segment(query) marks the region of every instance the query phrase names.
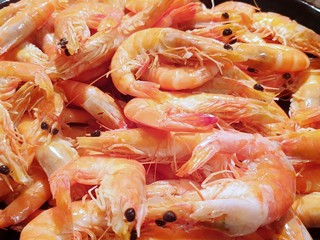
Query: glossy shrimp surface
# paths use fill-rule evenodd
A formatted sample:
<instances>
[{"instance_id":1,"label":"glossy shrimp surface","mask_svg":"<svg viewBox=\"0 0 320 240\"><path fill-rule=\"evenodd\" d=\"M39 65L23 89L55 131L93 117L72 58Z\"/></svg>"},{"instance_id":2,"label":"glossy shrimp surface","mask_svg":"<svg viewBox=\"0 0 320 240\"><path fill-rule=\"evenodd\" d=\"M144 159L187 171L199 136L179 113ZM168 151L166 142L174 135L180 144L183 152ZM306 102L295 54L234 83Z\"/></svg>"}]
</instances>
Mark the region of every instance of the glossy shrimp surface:
<instances>
[{"instance_id":1,"label":"glossy shrimp surface","mask_svg":"<svg viewBox=\"0 0 320 240\"><path fill-rule=\"evenodd\" d=\"M257 240L274 239L307 240L311 239L306 227L319 227L319 158L319 34L284 15L270 12L263 6L234 1L226 1L209 7L199 0L21 0L0 9L0 206L0 228L7 232L20 231L20 239L67 240L75 239L96 240L181 239Z\"/></svg>"}]
</instances>

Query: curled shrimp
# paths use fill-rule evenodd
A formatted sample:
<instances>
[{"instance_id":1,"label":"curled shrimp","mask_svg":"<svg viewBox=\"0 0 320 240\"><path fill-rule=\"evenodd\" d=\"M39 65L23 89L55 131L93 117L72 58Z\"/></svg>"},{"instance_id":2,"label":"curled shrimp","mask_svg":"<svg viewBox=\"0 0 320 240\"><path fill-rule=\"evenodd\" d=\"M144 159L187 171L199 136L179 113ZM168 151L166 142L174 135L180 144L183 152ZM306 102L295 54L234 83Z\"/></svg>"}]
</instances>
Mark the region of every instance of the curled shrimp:
<instances>
[{"instance_id":1,"label":"curled shrimp","mask_svg":"<svg viewBox=\"0 0 320 240\"><path fill-rule=\"evenodd\" d=\"M153 26L161 19L172 2L169 0L161 0L159 3L136 14L121 21L120 25L112 29L104 29L97 32L87 39L83 47L83 50L71 56L65 56L61 54L56 55L52 60L50 66L46 69L49 76L55 79L69 79L78 75L92 68L97 67L111 59L117 49L126 38L135 32Z\"/></svg>"},{"instance_id":2,"label":"curled shrimp","mask_svg":"<svg viewBox=\"0 0 320 240\"><path fill-rule=\"evenodd\" d=\"M176 223L190 222L209 222L210 226L233 236L243 235L252 233L262 226L269 224L278 219L287 212L294 200L295 194L295 172L291 164L277 143L271 141L257 134L249 134L233 131L216 131L194 149L192 157L177 172L177 176L185 176L193 173L210 161L215 162L215 158L221 153L229 155L229 162L224 170L230 171L231 177L202 183L200 188L195 185L177 197L173 196L148 198L148 219L166 218L167 211L174 212Z\"/></svg>"},{"instance_id":3,"label":"curled shrimp","mask_svg":"<svg viewBox=\"0 0 320 240\"><path fill-rule=\"evenodd\" d=\"M128 94L137 97L153 97L161 94L158 89L162 86L155 83L136 80L135 74L141 67L145 66L145 62L152 56L156 57L159 55L171 61L178 63L183 66L186 62L190 62L194 61L200 65L204 60L216 63L216 67L220 69L223 63L228 64L230 60L239 61L244 61L245 59L235 52L224 49L222 43L212 39L196 36L186 32L170 28L153 28L144 30L135 33L125 40L117 50L111 61L111 72L112 80L117 89L123 94ZM147 36L152 36L154 41L150 41ZM133 46L140 46L138 47L131 47Z\"/></svg>"},{"instance_id":4,"label":"curled shrimp","mask_svg":"<svg viewBox=\"0 0 320 240\"><path fill-rule=\"evenodd\" d=\"M30 215L44 204L49 198L51 196L49 184L47 178L45 174L40 166L31 166L28 172L32 180L31 186L25 186L23 190L19 194L19 196L12 201L6 208L0 211L0 228L2 228L17 224L24 220Z\"/></svg>"},{"instance_id":5,"label":"curled shrimp","mask_svg":"<svg viewBox=\"0 0 320 240\"><path fill-rule=\"evenodd\" d=\"M171 94L167 93L165 97L161 98L160 100L144 98L134 98L128 102L124 109L124 113L128 119L136 123L151 127L173 131L209 131L216 123L219 118L228 123L237 123L241 122L251 124L253 123L262 124L279 122L287 120L279 114L279 108L274 107L263 101L252 99L220 94L201 93L197 94Z\"/></svg>"},{"instance_id":6,"label":"curled shrimp","mask_svg":"<svg viewBox=\"0 0 320 240\"><path fill-rule=\"evenodd\" d=\"M59 207L54 207L44 211L35 218L28 223L22 230L20 237L21 240L31 240L36 239L40 240L55 239L72 239L72 235L65 226L68 224L65 214ZM72 202L71 207L73 226L72 225L75 235L78 239L82 239L82 237L90 237L90 239L96 239L97 231L104 233L106 233L107 226L106 213L99 208L98 208L95 202L91 200L92 201L78 201Z\"/></svg>"},{"instance_id":7,"label":"curled shrimp","mask_svg":"<svg viewBox=\"0 0 320 240\"><path fill-rule=\"evenodd\" d=\"M110 27L113 27L119 24L120 21L124 14L123 9L116 8L104 3L78 3L71 6L58 13L55 19L55 36L58 42L59 47L63 50L68 52L68 54L72 55L78 52L79 49L83 47L84 42L91 36L90 29L97 29L101 21L105 21L104 24L106 27L108 22Z\"/></svg>"},{"instance_id":8,"label":"curled shrimp","mask_svg":"<svg viewBox=\"0 0 320 240\"><path fill-rule=\"evenodd\" d=\"M94 118L106 127L112 129L119 128L126 128L127 124L121 109L115 101L114 98L100 90L100 89L94 86L74 81L69 80L67 81L62 81L56 84L56 86L62 89L69 103L79 106L83 108L93 116L96 117Z\"/></svg>"},{"instance_id":9,"label":"curled shrimp","mask_svg":"<svg viewBox=\"0 0 320 240\"><path fill-rule=\"evenodd\" d=\"M0 55L8 51L19 44L35 30L39 28L46 22L48 18L53 12L55 8L54 1L37 0L37 1L28 2L28 6L22 9L9 19L5 23L1 25L0 30L1 34L0 45Z\"/></svg>"},{"instance_id":10,"label":"curled shrimp","mask_svg":"<svg viewBox=\"0 0 320 240\"><path fill-rule=\"evenodd\" d=\"M265 37L270 37L274 40L276 40L283 44L296 48L304 52L312 54L320 58L320 35L308 28L303 26L295 21L285 16L283 16L277 13L269 12L258 12L253 14L253 24L252 26L258 34L260 34Z\"/></svg>"},{"instance_id":11,"label":"curled shrimp","mask_svg":"<svg viewBox=\"0 0 320 240\"><path fill-rule=\"evenodd\" d=\"M307 127L320 128L320 100L319 96L320 86L320 70L308 70L302 72L297 76L298 80L297 81L301 83L297 91L292 94L291 102L289 110L290 115L292 120L297 123L299 127Z\"/></svg>"},{"instance_id":12,"label":"curled shrimp","mask_svg":"<svg viewBox=\"0 0 320 240\"><path fill-rule=\"evenodd\" d=\"M108 226L112 226L113 231L118 235L128 239L129 235L135 224L138 235L143 221L146 215L146 208L145 203L146 199L145 184L145 170L141 164L136 161L120 158L113 158L102 155L94 156L83 156L75 161L70 162L63 167L54 172L49 179L52 193L57 202L57 206L65 210L69 211L71 206L70 191L70 187L75 183L81 183L87 185L101 185L95 191L96 197L94 201L97 205L105 214ZM132 217L127 217L126 210L133 213ZM127 178L128 174L131 178Z\"/></svg>"}]
</instances>

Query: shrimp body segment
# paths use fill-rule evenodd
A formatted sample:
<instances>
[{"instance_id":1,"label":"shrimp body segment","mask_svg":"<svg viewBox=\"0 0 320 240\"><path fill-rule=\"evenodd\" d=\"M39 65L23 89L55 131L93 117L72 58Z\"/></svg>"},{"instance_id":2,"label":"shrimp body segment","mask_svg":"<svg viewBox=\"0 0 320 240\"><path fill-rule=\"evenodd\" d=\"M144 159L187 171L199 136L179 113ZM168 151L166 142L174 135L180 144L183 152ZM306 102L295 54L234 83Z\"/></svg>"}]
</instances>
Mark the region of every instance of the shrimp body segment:
<instances>
[{"instance_id":1,"label":"shrimp body segment","mask_svg":"<svg viewBox=\"0 0 320 240\"><path fill-rule=\"evenodd\" d=\"M126 121L123 115L122 110L111 96L94 86L79 82L69 80L67 81L62 81L56 84L56 86L60 87L65 95L69 102L74 104L83 108L105 126L112 129L119 128L124 128L127 126Z\"/></svg>"},{"instance_id":2,"label":"shrimp body segment","mask_svg":"<svg viewBox=\"0 0 320 240\"><path fill-rule=\"evenodd\" d=\"M0 40L0 55L6 52L12 48L16 46L24 40L35 30L41 27L48 19L48 18L53 12L55 8L54 1L52 0L48 1L40 0L32 1L30 6L24 8L20 11L16 13L16 15L12 17L3 24L0 28L1 37Z\"/></svg>"},{"instance_id":3,"label":"shrimp body segment","mask_svg":"<svg viewBox=\"0 0 320 240\"><path fill-rule=\"evenodd\" d=\"M135 225L138 233L146 214L146 208L145 204L146 198L145 183L145 170L141 164L136 161L122 158L113 158L102 155L94 156L83 156L74 161L70 162L56 171L50 176L49 180L52 193L57 202L57 206L63 209L67 212L70 210L71 204L70 187L77 182L86 185L100 185L95 191L96 197L94 200L99 208L107 213L106 220L116 234L125 238L129 236L131 231ZM129 209L135 212L134 219L127 220L124 213Z\"/></svg>"},{"instance_id":4,"label":"shrimp body segment","mask_svg":"<svg viewBox=\"0 0 320 240\"><path fill-rule=\"evenodd\" d=\"M280 218L283 214L287 212L294 200L295 194L295 172L292 165L280 148L278 144L267 139L257 134L248 134L235 131L226 131L220 130L215 132L195 148L192 157L177 172L177 176L186 176L195 172L209 162L214 162L219 153L224 153L230 156L230 163L227 168L221 170L228 170L233 173L233 177L220 179L208 182L203 182L199 190L187 191L178 197L171 196L167 197L163 197L163 202L156 198L149 202L148 214L148 218L155 219L159 218L165 211L170 210L176 213L177 217L177 221L181 221L208 222L213 227L234 236L242 235L251 233L255 231L260 227L268 224Z\"/></svg>"}]
</instances>

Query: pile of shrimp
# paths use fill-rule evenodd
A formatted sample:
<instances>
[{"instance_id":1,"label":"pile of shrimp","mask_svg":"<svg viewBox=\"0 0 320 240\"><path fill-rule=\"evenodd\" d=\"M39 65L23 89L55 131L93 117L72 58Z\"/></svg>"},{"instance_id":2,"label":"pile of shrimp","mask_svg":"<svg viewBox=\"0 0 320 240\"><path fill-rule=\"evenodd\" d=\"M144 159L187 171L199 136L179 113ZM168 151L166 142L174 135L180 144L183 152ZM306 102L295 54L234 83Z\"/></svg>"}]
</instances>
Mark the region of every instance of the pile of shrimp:
<instances>
[{"instance_id":1,"label":"pile of shrimp","mask_svg":"<svg viewBox=\"0 0 320 240\"><path fill-rule=\"evenodd\" d=\"M286 16L271 12L265 12L257 6L234 1L227 1L209 8L196 0L22 0L0 9L0 185L0 228L19 231L21 240L74 239L143 239L207 239L232 240L273 239L312 239L307 228L320 227L320 162L320 35ZM291 106L287 112L276 103L285 98Z\"/></svg>"}]
</instances>

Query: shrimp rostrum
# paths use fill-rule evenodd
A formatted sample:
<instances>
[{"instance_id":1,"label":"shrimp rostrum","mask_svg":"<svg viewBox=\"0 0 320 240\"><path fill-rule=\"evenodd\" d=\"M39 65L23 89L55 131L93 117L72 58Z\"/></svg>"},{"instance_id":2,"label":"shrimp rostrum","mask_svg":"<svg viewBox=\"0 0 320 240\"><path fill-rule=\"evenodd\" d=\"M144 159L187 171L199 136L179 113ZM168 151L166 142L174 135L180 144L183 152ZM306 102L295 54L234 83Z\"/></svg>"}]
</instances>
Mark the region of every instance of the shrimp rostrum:
<instances>
[{"instance_id":1,"label":"shrimp rostrum","mask_svg":"<svg viewBox=\"0 0 320 240\"><path fill-rule=\"evenodd\" d=\"M211 161L215 162L222 154L227 154L229 163L225 168L214 173L217 177L222 171L231 173L229 178L222 178L212 181L212 176L208 178L198 188L195 183L188 191L180 191L180 194L164 194L161 198L157 195L151 198L148 189L148 220L167 219L168 211L173 218L169 219L182 223L201 223L212 227L233 236L249 234L266 225L278 219L287 212L294 200L295 194L295 172L290 162L282 151L278 144L267 139L258 134L250 134L233 131L218 130L212 134L194 149L192 157L177 170L177 175L182 177L187 176L202 168L206 168Z\"/></svg>"}]
</instances>

